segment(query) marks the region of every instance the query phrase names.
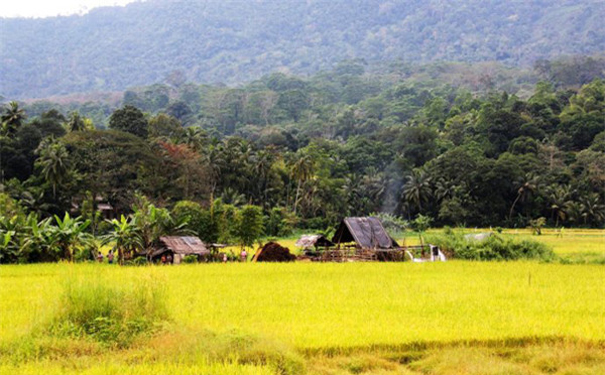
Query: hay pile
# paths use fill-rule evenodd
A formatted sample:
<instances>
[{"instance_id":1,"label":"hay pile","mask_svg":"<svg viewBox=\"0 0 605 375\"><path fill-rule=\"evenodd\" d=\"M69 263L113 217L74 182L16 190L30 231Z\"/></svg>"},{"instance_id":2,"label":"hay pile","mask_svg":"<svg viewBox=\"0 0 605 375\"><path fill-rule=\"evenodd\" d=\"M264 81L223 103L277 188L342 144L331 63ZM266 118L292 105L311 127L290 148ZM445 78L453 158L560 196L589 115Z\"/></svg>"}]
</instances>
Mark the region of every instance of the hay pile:
<instances>
[{"instance_id":1,"label":"hay pile","mask_svg":"<svg viewBox=\"0 0 605 375\"><path fill-rule=\"evenodd\" d=\"M269 242L264 245L259 254L257 258L257 262L288 262L296 260L296 256L290 253L289 249L282 246L275 242Z\"/></svg>"}]
</instances>

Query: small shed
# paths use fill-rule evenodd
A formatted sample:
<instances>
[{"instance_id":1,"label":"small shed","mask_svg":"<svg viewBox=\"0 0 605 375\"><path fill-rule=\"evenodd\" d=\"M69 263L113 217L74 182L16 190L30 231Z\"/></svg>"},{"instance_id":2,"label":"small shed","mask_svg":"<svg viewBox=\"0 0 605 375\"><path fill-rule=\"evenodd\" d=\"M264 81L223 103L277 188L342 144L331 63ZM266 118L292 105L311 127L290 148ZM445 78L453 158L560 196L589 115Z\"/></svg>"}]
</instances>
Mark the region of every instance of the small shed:
<instances>
[{"instance_id":1,"label":"small shed","mask_svg":"<svg viewBox=\"0 0 605 375\"><path fill-rule=\"evenodd\" d=\"M151 259L157 259L164 255L171 254L174 264L179 264L186 255L194 255L201 256L210 254L210 251L207 247L198 237L190 236L166 236L164 237L160 237L158 248L152 251L151 255Z\"/></svg>"},{"instance_id":2,"label":"small shed","mask_svg":"<svg viewBox=\"0 0 605 375\"><path fill-rule=\"evenodd\" d=\"M312 235L304 235L294 244L298 247L302 248L306 250L314 248L323 247L330 247L336 245L324 236L325 235L318 234Z\"/></svg>"},{"instance_id":3,"label":"small shed","mask_svg":"<svg viewBox=\"0 0 605 375\"><path fill-rule=\"evenodd\" d=\"M400 248L395 240L389 236L379 219L374 217L349 217L343 219L331 241L338 245L354 242L356 248L367 250L386 250Z\"/></svg>"}]
</instances>

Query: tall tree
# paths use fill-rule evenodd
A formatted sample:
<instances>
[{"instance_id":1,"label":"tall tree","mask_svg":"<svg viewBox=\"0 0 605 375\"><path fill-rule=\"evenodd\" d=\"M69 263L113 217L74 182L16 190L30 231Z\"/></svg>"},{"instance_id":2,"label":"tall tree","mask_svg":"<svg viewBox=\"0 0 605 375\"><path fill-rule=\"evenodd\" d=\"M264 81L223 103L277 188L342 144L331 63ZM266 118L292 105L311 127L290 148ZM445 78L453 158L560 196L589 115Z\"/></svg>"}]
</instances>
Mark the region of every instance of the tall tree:
<instances>
[{"instance_id":1,"label":"tall tree","mask_svg":"<svg viewBox=\"0 0 605 375\"><path fill-rule=\"evenodd\" d=\"M137 108L126 104L124 107L113 112L109 120L109 128L126 132L133 134L141 138L147 138L149 132L147 119L146 119L144 114Z\"/></svg>"},{"instance_id":2,"label":"tall tree","mask_svg":"<svg viewBox=\"0 0 605 375\"><path fill-rule=\"evenodd\" d=\"M27 117L24 109L20 107L16 101L11 101L4 109L4 111L1 117L2 125L0 135L7 135L14 134L17 130L23 123Z\"/></svg>"},{"instance_id":3,"label":"tall tree","mask_svg":"<svg viewBox=\"0 0 605 375\"><path fill-rule=\"evenodd\" d=\"M418 213L423 211L422 203L428 201L432 191L430 183L431 183L432 179L426 171L421 169L419 170L415 170L408 176L403 188L403 199L414 205L418 208Z\"/></svg>"},{"instance_id":4,"label":"tall tree","mask_svg":"<svg viewBox=\"0 0 605 375\"><path fill-rule=\"evenodd\" d=\"M69 132L82 131L87 130L88 126L87 125L86 119L81 116L80 116L79 112L75 111L70 113L68 120L66 124L67 125L67 129Z\"/></svg>"},{"instance_id":5,"label":"tall tree","mask_svg":"<svg viewBox=\"0 0 605 375\"><path fill-rule=\"evenodd\" d=\"M70 171L69 158L69 154L64 144L61 142L52 138L48 138L46 141L42 142L38 149L39 157L36 163L46 181L52 186L53 198L56 198L56 193L57 187L67 180Z\"/></svg>"}]
</instances>

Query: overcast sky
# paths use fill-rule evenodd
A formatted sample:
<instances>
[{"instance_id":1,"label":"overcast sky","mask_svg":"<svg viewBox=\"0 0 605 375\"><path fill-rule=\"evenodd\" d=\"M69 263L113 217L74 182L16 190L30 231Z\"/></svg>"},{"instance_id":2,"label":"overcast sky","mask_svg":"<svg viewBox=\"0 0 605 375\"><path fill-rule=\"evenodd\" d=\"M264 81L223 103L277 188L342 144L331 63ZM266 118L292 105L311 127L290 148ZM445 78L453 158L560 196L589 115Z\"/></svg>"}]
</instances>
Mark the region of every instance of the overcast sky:
<instances>
[{"instance_id":1,"label":"overcast sky","mask_svg":"<svg viewBox=\"0 0 605 375\"><path fill-rule=\"evenodd\" d=\"M61 15L67 15L85 13L94 8L101 6L123 5L136 1L134 0L10 0L8 1L3 1L0 7L0 17L45 17Z\"/></svg>"}]
</instances>

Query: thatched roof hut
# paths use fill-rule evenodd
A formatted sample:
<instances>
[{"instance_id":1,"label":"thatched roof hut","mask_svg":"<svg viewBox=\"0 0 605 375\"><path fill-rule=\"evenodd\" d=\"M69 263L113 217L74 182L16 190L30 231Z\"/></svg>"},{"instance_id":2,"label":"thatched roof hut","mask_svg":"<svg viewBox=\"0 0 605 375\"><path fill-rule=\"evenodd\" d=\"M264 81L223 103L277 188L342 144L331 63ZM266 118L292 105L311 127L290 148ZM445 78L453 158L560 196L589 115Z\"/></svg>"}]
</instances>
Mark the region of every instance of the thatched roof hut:
<instances>
[{"instance_id":1,"label":"thatched roof hut","mask_svg":"<svg viewBox=\"0 0 605 375\"><path fill-rule=\"evenodd\" d=\"M389 236L379 219L374 217L350 217L343 219L332 240L337 245L354 242L359 249L392 249L400 247L395 240Z\"/></svg>"},{"instance_id":2,"label":"thatched roof hut","mask_svg":"<svg viewBox=\"0 0 605 375\"><path fill-rule=\"evenodd\" d=\"M166 236L164 237L160 237L160 245L151 254L151 259L156 259L161 256L170 254L173 259L173 263L177 264L180 263L183 258L188 255L209 255L210 251L207 247L198 237L190 236Z\"/></svg>"},{"instance_id":3,"label":"thatched roof hut","mask_svg":"<svg viewBox=\"0 0 605 375\"><path fill-rule=\"evenodd\" d=\"M329 247L334 246L334 243L328 239L324 235L318 234L313 235L303 235L295 244L296 246L304 249L308 249L320 247Z\"/></svg>"}]
</instances>

